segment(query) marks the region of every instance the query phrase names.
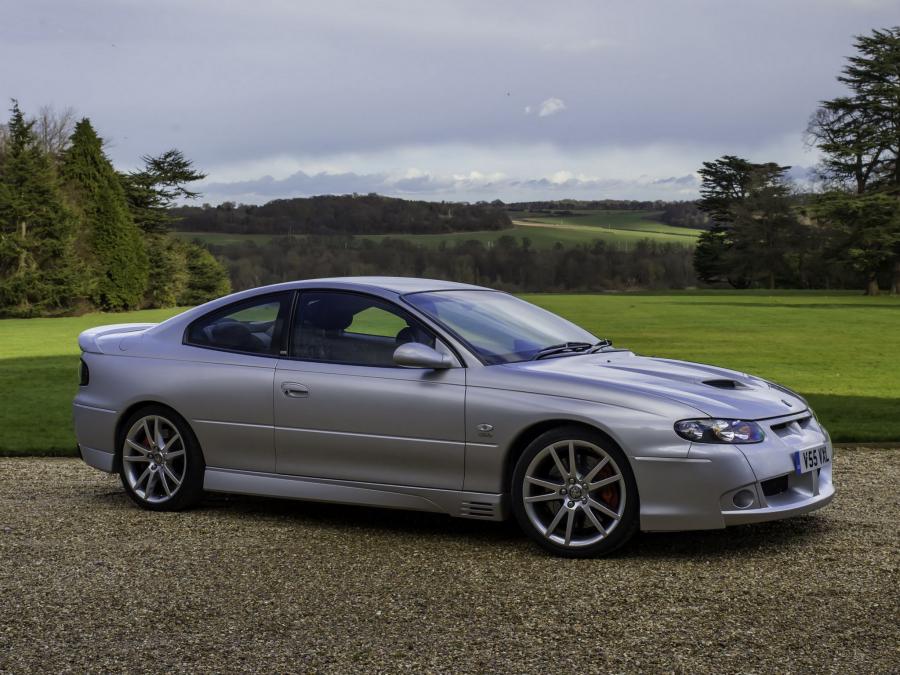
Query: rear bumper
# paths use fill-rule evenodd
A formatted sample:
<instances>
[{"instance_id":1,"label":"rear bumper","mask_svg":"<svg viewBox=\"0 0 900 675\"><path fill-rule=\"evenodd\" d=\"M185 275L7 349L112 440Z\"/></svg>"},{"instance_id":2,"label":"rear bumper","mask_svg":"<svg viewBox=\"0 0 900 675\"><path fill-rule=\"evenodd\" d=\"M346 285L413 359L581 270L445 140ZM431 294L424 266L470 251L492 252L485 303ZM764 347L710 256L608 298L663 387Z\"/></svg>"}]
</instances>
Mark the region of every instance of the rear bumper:
<instances>
[{"instance_id":1,"label":"rear bumper","mask_svg":"<svg viewBox=\"0 0 900 675\"><path fill-rule=\"evenodd\" d=\"M115 454L104 451L86 447L79 445L79 453L81 458L85 463L94 468L109 473L115 473Z\"/></svg>"},{"instance_id":2,"label":"rear bumper","mask_svg":"<svg viewBox=\"0 0 900 675\"><path fill-rule=\"evenodd\" d=\"M84 462L97 469L111 473L115 471L114 437L115 433L115 427L118 416L115 411L84 404L76 400L73 406L73 415L76 438L78 445L79 454Z\"/></svg>"}]
</instances>

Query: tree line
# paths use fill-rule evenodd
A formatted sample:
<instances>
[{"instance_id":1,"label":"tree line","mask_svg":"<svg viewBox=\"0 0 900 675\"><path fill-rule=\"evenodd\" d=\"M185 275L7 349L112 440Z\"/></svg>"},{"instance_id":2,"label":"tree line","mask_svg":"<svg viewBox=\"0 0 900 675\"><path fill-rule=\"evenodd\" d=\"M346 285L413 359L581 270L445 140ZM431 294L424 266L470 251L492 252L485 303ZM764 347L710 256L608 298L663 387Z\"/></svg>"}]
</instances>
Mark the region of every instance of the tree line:
<instances>
[{"instance_id":1,"label":"tree line","mask_svg":"<svg viewBox=\"0 0 900 675\"><path fill-rule=\"evenodd\" d=\"M178 221L176 228L183 231L252 234L297 235L316 234L321 235L384 234L406 233L417 234L506 229L512 226L509 217L502 208L483 203L473 205L465 203L414 201L387 197L375 194L355 195L327 195L304 198L280 199L261 205L238 204L226 202L217 206L183 206L172 210Z\"/></svg>"},{"instance_id":2,"label":"tree line","mask_svg":"<svg viewBox=\"0 0 900 675\"><path fill-rule=\"evenodd\" d=\"M0 126L0 316L52 315L97 310L112 311L203 302L229 291L229 282L223 266L203 247L172 237L166 230L174 221L170 208L176 199L194 197L187 185L204 177L175 149L156 157L145 156L143 169L127 173L117 172L103 150L103 143L87 117L76 122L71 110L58 114L45 107L36 119L27 119L15 100L8 123Z\"/></svg>"},{"instance_id":3,"label":"tree line","mask_svg":"<svg viewBox=\"0 0 900 675\"><path fill-rule=\"evenodd\" d=\"M566 247L560 244L548 249L535 249L529 239L505 235L487 244L475 240L453 243L443 242L435 247L417 245L405 239L387 237L378 241L360 238L327 236L277 237L261 245L252 241L210 247L227 266L234 288L240 289L297 279L352 275L395 275L444 279L495 287L511 291L587 291L636 289L677 289L696 284L691 249L680 245L643 240L626 250L599 240L586 244Z\"/></svg>"},{"instance_id":4,"label":"tree line","mask_svg":"<svg viewBox=\"0 0 900 675\"><path fill-rule=\"evenodd\" d=\"M559 200L547 200L505 203L500 200L495 200L490 204L515 212L521 211L536 212L555 212L561 210L621 210L652 211L661 210L667 202L659 200L624 200L614 199L592 200L561 199Z\"/></svg>"},{"instance_id":5,"label":"tree line","mask_svg":"<svg viewBox=\"0 0 900 675\"><path fill-rule=\"evenodd\" d=\"M702 164L699 208L709 216L713 226L701 236L695 252L695 269L700 280L713 284L727 283L735 287L864 287L869 295L877 295L884 286L900 294L900 26L855 38L855 50L837 79L847 88L846 94L821 103L809 122L806 135L824 157L817 171L822 190L815 194L801 194L788 175L789 167L773 162L757 163L730 154Z\"/></svg>"}]
</instances>

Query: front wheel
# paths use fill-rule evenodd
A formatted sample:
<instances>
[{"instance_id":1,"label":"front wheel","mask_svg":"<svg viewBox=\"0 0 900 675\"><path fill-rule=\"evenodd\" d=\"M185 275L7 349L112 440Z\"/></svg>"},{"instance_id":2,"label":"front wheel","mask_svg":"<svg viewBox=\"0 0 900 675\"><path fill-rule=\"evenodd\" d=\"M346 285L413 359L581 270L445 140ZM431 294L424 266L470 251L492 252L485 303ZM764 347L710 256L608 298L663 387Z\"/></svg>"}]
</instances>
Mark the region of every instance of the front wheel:
<instances>
[{"instance_id":1,"label":"front wheel","mask_svg":"<svg viewBox=\"0 0 900 675\"><path fill-rule=\"evenodd\" d=\"M516 464L511 485L513 511L522 529L541 546L556 554L569 557L591 557L605 555L625 544L637 530L639 515L637 486L625 454L605 436L579 427L562 427L543 433L528 446Z\"/></svg>"},{"instance_id":2,"label":"front wheel","mask_svg":"<svg viewBox=\"0 0 900 675\"><path fill-rule=\"evenodd\" d=\"M160 511L175 511L190 507L198 502L202 495L202 484L205 466L201 451L191 429L183 419L172 411L161 406L148 406L134 413L125 423L124 434L120 440L120 477L126 492L135 503L145 509Z\"/></svg>"}]
</instances>

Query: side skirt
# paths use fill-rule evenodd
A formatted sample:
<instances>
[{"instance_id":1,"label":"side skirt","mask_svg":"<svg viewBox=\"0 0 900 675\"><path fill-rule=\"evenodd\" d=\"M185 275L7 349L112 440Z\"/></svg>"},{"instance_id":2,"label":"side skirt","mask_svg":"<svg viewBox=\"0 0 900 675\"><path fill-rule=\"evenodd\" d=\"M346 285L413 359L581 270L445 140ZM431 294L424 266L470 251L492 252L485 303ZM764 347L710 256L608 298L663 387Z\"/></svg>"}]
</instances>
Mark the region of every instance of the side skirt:
<instances>
[{"instance_id":1,"label":"side skirt","mask_svg":"<svg viewBox=\"0 0 900 675\"><path fill-rule=\"evenodd\" d=\"M507 500L506 495L359 482L255 472L211 467L207 467L204 478L204 491L217 492L315 501L445 513L451 516L496 521L507 518Z\"/></svg>"}]
</instances>

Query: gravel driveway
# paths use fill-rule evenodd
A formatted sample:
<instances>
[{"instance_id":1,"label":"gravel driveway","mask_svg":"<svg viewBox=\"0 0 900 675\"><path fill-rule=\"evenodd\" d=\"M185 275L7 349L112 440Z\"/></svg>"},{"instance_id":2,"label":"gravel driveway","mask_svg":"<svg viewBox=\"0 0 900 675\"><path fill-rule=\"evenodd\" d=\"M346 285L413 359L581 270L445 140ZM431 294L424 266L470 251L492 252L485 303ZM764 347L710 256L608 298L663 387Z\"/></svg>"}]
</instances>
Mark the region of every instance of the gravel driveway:
<instances>
[{"instance_id":1,"label":"gravel driveway","mask_svg":"<svg viewBox=\"0 0 900 675\"><path fill-rule=\"evenodd\" d=\"M757 672L826 671L853 673L900 671L898 546L900 450L839 450L836 460L837 499L820 513L787 521L705 533L643 534L613 559L555 560L532 546L512 525L458 520L436 515L245 498L209 500L201 509L179 514L151 514L132 507L116 480L69 459L0 459L0 671L374 671L507 672L678 671Z\"/></svg>"}]
</instances>

